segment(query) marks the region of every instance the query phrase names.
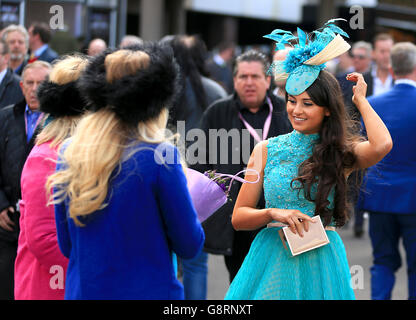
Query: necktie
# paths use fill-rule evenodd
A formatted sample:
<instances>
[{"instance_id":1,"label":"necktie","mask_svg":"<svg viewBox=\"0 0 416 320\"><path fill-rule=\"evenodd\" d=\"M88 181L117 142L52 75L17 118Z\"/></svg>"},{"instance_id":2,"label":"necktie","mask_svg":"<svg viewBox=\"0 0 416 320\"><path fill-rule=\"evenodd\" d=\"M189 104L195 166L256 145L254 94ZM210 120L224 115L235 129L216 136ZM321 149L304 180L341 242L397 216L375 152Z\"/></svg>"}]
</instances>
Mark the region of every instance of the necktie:
<instances>
[{"instance_id":1,"label":"necktie","mask_svg":"<svg viewBox=\"0 0 416 320\"><path fill-rule=\"evenodd\" d=\"M28 63L31 63L37 60L39 58L35 56L33 52L30 56L29 61L28 59Z\"/></svg>"}]
</instances>

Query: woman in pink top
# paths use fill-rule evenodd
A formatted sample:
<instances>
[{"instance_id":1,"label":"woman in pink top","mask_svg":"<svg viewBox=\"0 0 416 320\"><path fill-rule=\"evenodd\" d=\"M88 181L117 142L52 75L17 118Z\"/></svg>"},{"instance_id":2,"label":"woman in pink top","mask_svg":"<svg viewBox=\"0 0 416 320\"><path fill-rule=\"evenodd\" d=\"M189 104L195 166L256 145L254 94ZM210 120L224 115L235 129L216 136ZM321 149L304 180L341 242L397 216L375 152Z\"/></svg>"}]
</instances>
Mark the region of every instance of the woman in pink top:
<instances>
[{"instance_id":1,"label":"woman in pink top","mask_svg":"<svg viewBox=\"0 0 416 320\"><path fill-rule=\"evenodd\" d=\"M54 211L54 205L48 205L48 193L45 187L47 179L55 170L58 149L66 137L71 135L85 107L85 103L78 91L76 83L81 73L88 63L87 58L79 55L66 57L55 64L49 76L49 80L42 83L38 90L38 96L40 103L40 110L46 114L44 127L38 136L36 143L25 163L21 177L22 200L20 202L20 233L18 243L18 250L15 265L15 300L52 300L64 298L64 292L65 276L68 260L61 252L58 245Z\"/></svg>"}]
</instances>

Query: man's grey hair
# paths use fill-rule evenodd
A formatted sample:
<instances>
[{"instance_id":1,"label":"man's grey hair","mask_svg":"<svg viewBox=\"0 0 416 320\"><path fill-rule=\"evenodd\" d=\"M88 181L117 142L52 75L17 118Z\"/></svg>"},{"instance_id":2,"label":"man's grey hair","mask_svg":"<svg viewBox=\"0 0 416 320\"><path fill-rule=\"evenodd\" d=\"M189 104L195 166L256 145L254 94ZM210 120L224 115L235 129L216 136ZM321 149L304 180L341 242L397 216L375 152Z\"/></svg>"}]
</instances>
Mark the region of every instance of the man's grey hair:
<instances>
[{"instance_id":1,"label":"man's grey hair","mask_svg":"<svg viewBox=\"0 0 416 320\"><path fill-rule=\"evenodd\" d=\"M255 50L250 50L243 53L236 58L234 66L233 75L235 77L238 71L238 67L239 63L244 62L258 62L262 64L265 76L267 76L267 72L269 68L270 64L268 59L266 55L259 51Z\"/></svg>"},{"instance_id":2,"label":"man's grey hair","mask_svg":"<svg viewBox=\"0 0 416 320\"><path fill-rule=\"evenodd\" d=\"M7 37L10 32L16 32L14 31L20 32L24 37L25 43L27 50L29 47L29 35L25 27L21 25L17 25L14 24L10 25L4 29L3 34L2 36L5 41L7 41Z\"/></svg>"},{"instance_id":3,"label":"man's grey hair","mask_svg":"<svg viewBox=\"0 0 416 320\"><path fill-rule=\"evenodd\" d=\"M391 54L391 63L394 74L398 76L405 76L411 73L415 70L416 66L416 45L410 42L401 42L396 44L392 47Z\"/></svg>"},{"instance_id":4,"label":"man's grey hair","mask_svg":"<svg viewBox=\"0 0 416 320\"><path fill-rule=\"evenodd\" d=\"M52 67L53 66L49 63L45 61L38 60L34 62L27 64L24 68L22 72L22 76L21 77L22 81L24 80L26 71L29 69L38 68L43 68L48 70L51 71Z\"/></svg>"},{"instance_id":5,"label":"man's grey hair","mask_svg":"<svg viewBox=\"0 0 416 320\"><path fill-rule=\"evenodd\" d=\"M7 43L4 39L0 39L0 45L1 47L0 54L4 55L9 53L9 48Z\"/></svg>"},{"instance_id":6,"label":"man's grey hair","mask_svg":"<svg viewBox=\"0 0 416 320\"><path fill-rule=\"evenodd\" d=\"M372 52L373 48L371 43L363 41L357 41L359 42L355 42L352 46L352 50L357 49L365 49L367 53L367 57L371 57Z\"/></svg>"}]
</instances>

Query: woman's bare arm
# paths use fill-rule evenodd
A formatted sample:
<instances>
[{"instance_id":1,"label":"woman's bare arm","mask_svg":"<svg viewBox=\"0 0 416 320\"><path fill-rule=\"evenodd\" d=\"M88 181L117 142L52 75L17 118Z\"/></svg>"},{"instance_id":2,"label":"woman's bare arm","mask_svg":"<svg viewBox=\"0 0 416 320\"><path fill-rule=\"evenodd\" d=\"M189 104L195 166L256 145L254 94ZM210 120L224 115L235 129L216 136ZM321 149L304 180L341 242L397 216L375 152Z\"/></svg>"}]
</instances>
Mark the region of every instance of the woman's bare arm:
<instances>
[{"instance_id":1,"label":"woman's bare arm","mask_svg":"<svg viewBox=\"0 0 416 320\"><path fill-rule=\"evenodd\" d=\"M393 144L389 131L381 119L370 105L366 98L366 94L367 86L362 75L358 73L352 73L347 76L348 80L356 82L356 84L353 88L353 101L359 110L362 117L367 134L368 141L357 143L354 148L354 152L357 158L358 168L367 168L374 165L380 161L389 153L392 148Z\"/></svg>"},{"instance_id":2,"label":"woman's bare arm","mask_svg":"<svg viewBox=\"0 0 416 320\"><path fill-rule=\"evenodd\" d=\"M255 170L260 173L260 180L256 183L246 183L242 185L234 207L232 218L233 227L237 230L255 230L267 224L272 221L277 221L288 224L293 233L299 232L302 237L304 230L308 231L308 221L314 222L309 216L304 214L297 210L290 210L273 208L257 209L256 207L262 192L263 186L264 170L267 160L267 145L268 141L263 141L255 146L249 161L247 168ZM249 181L255 181L258 176L250 173L244 177Z\"/></svg>"}]
</instances>

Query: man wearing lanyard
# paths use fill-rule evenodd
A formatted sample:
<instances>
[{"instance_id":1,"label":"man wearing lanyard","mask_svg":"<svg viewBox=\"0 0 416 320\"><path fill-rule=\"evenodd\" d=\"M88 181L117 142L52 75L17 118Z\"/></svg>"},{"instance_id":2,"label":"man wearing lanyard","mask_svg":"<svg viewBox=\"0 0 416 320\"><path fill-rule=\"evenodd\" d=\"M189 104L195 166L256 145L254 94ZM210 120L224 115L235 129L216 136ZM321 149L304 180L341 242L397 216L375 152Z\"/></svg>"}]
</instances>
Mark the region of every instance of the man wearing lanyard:
<instances>
[{"instance_id":1,"label":"man wearing lanyard","mask_svg":"<svg viewBox=\"0 0 416 320\"><path fill-rule=\"evenodd\" d=\"M50 71L51 67L49 63L42 61L38 61L29 64L24 68L20 85L25 99L14 105L7 106L0 111L0 228L0 300L9 299L13 299L14 295L14 262L17 252L17 245L19 233L19 213L18 202L21 197L20 188L20 177L23 166L28 155L33 147L37 129L41 121L42 115L37 111L39 104L36 93L38 87L41 82L45 80Z\"/></svg>"},{"instance_id":2,"label":"man wearing lanyard","mask_svg":"<svg viewBox=\"0 0 416 320\"><path fill-rule=\"evenodd\" d=\"M201 129L205 132L206 142L206 149L201 145L198 151L205 154L198 154L199 163L191 167L201 172L215 169L218 173L235 174L244 169L255 144L262 140L292 131L287 115L284 101L269 92L271 78L266 74L269 64L265 55L254 50L250 50L237 57L233 74L235 92L225 99L217 101L206 110L201 120ZM205 249L208 253L224 255L231 282L241 265L248 251L256 232L246 231L234 231L231 222L231 216L241 183L234 181L230 194L231 201L226 204L203 223L206 236ZM264 206L264 196L258 203L259 208Z\"/></svg>"}]
</instances>

